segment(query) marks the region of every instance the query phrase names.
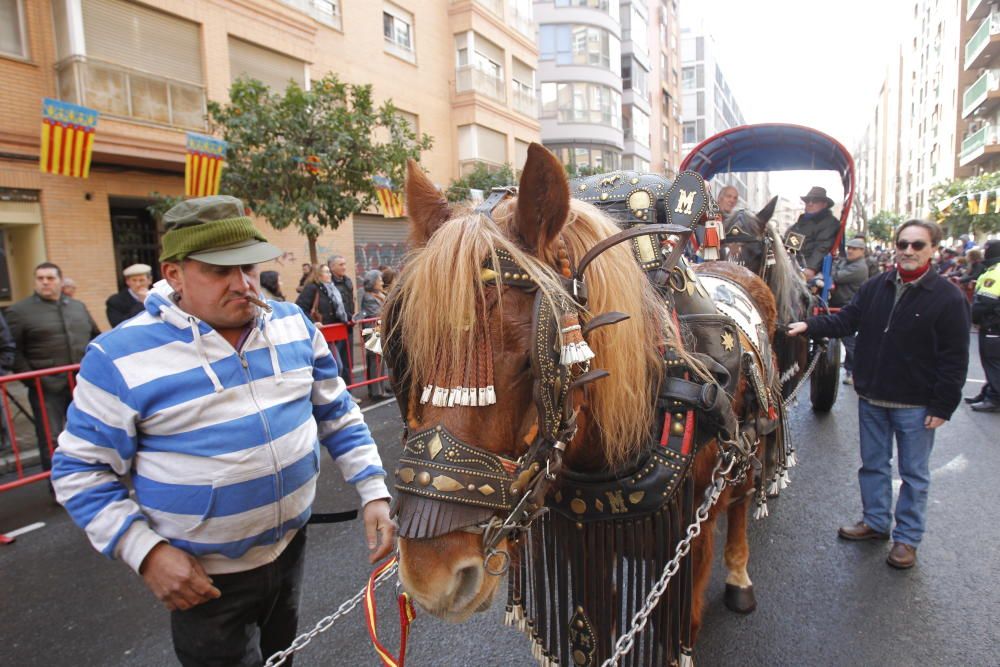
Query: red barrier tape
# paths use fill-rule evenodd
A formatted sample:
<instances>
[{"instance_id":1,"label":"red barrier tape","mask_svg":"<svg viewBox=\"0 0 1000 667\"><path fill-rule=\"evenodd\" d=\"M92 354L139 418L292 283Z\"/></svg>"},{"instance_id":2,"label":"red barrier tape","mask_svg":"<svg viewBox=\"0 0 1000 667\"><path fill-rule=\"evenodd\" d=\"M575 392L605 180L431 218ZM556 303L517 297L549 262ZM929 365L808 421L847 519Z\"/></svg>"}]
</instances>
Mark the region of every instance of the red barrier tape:
<instances>
[{"instance_id":1,"label":"red barrier tape","mask_svg":"<svg viewBox=\"0 0 1000 667\"><path fill-rule=\"evenodd\" d=\"M378 639L376 627L377 623L376 604L374 593L375 580L384 572L397 563L397 557L393 556L374 570L369 579L365 592L365 607L366 623L372 643L384 667L404 667L405 656L409 627L415 616L415 610L408 594L404 592L398 596L400 623L400 644L398 658L391 653Z\"/></svg>"}]
</instances>

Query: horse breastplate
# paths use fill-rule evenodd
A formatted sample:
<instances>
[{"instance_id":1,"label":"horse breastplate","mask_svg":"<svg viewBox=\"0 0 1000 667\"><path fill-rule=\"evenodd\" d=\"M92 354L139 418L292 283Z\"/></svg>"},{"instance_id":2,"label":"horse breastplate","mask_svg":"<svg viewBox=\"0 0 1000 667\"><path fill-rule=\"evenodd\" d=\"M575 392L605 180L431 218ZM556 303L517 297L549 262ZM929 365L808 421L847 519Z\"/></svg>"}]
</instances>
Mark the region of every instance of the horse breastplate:
<instances>
[{"instance_id":1,"label":"horse breastplate","mask_svg":"<svg viewBox=\"0 0 1000 667\"><path fill-rule=\"evenodd\" d=\"M770 348L766 329L761 316L747 292L740 286L734 282L718 276L708 275L700 275L699 279L708 291L718 310L732 319L749 341L753 344L755 352L760 355L762 350Z\"/></svg>"}]
</instances>

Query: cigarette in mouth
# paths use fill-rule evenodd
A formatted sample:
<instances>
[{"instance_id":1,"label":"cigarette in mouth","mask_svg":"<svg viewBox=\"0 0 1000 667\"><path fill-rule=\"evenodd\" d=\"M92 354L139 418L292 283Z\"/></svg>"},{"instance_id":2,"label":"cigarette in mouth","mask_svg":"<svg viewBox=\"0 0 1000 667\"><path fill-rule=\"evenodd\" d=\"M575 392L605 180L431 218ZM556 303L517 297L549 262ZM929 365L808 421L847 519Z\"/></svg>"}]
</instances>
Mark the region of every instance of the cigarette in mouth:
<instances>
[{"instance_id":1,"label":"cigarette in mouth","mask_svg":"<svg viewBox=\"0 0 1000 667\"><path fill-rule=\"evenodd\" d=\"M246 295L246 300L255 305L263 309L267 312L272 312L272 307L265 302L251 295Z\"/></svg>"}]
</instances>

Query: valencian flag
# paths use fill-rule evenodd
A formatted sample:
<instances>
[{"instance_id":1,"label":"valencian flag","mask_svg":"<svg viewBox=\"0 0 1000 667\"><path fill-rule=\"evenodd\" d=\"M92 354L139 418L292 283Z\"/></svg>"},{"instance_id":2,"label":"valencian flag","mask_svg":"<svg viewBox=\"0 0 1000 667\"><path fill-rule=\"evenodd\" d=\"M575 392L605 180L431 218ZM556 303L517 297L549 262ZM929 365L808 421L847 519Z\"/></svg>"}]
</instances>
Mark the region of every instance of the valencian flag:
<instances>
[{"instance_id":1,"label":"valencian flag","mask_svg":"<svg viewBox=\"0 0 1000 667\"><path fill-rule=\"evenodd\" d=\"M41 172L84 178L89 176L94 137L99 115L99 111L49 98L43 98L40 161L39 166Z\"/></svg>"},{"instance_id":2,"label":"valencian flag","mask_svg":"<svg viewBox=\"0 0 1000 667\"><path fill-rule=\"evenodd\" d=\"M376 193L379 203L379 207L384 217L391 218L403 217L404 213L403 199L401 194L394 192L391 180L385 177L376 176L372 178L376 188Z\"/></svg>"},{"instance_id":3,"label":"valencian flag","mask_svg":"<svg viewBox=\"0 0 1000 667\"><path fill-rule=\"evenodd\" d=\"M185 171L185 195L189 197L200 197L218 194L219 190L222 170L227 145L225 141L194 133L187 132L187 149Z\"/></svg>"}]
</instances>

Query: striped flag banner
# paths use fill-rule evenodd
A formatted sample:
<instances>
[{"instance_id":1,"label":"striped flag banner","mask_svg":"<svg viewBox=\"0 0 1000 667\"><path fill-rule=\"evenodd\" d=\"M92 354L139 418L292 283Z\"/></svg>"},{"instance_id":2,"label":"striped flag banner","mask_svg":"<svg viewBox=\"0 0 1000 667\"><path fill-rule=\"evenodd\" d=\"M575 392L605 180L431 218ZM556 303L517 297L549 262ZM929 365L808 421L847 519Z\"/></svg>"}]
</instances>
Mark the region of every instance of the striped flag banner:
<instances>
[{"instance_id":1,"label":"striped flag banner","mask_svg":"<svg viewBox=\"0 0 1000 667\"><path fill-rule=\"evenodd\" d=\"M41 146L39 167L41 172L83 178L87 178L89 174L95 132L99 116L99 111L49 98L43 98L41 136Z\"/></svg>"},{"instance_id":2,"label":"striped flag banner","mask_svg":"<svg viewBox=\"0 0 1000 667\"><path fill-rule=\"evenodd\" d=\"M404 207L402 193L397 193L393 190L391 180L385 177L376 176L372 178L376 188L376 194L379 204L379 208L384 217L391 218L403 217L404 213Z\"/></svg>"},{"instance_id":3,"label":"striped flag banner","mask_svg":"<svg viewBox=\"0 0 1000 667\"><path fill-rule=\"evenodd\" d=\"M185 166L185 195L189 197L200 197L218 194L227 144L221 140L195 133L187 132L187 148Z\"/></svg>"}]
</instances>

